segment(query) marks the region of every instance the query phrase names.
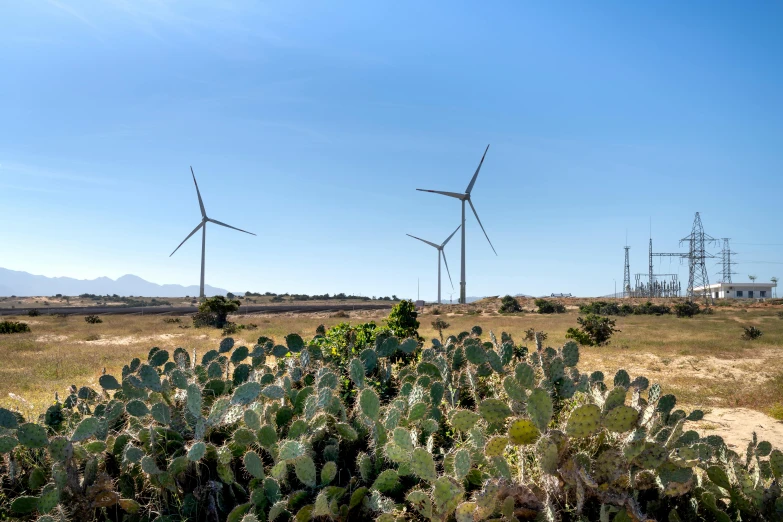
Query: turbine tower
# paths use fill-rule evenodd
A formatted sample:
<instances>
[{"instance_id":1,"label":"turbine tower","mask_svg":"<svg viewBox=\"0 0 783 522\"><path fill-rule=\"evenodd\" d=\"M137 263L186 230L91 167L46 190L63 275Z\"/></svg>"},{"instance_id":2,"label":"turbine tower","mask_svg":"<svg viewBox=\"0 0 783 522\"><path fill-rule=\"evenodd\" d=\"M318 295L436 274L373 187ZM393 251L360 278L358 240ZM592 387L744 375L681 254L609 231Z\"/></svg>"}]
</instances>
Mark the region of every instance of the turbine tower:
<instances>
[{"instance_id":1,"label":"turbine tower","mask_svg":"<svg viewBox=\"0 0 783 522\"><path fill-rule=\"evenodd\" d=\"M249 234L255 236L256 234L237 228L216 220L212 219L207 216L193 170L191 165L191 171L193 179L197 192L198 199L202 216L202 220L193 230L170 255L170 257L192 236L200 229L202 230L202 244L201 263L200 286L200 299L205 297L204 283L205 279L205 240L206 226L207 222L211 222L215 224Z\"/></svg>"},{"instance_id":2,"label":"turbine tower","mask_svg":"<svg viewBox=\"0 0 783 522\"><path fill-rule=\"evenodd\" d=\"M423 242L437 249L438 253L438 295L437 300L438 304L441 304L441 255L446 266L448 276L453 289L453 283L451 279L447 261L446 258L444 248L445 246L461 226L461 224L443 243L439 245L431 242L409 234L405 234L408 236Z\"/></svg>"},{"instance_id":3,"label":"turbine tower","mask_svg":"<svg viewBox=\"0 0 783 522\"><path fill-rule=\"evenodd\" d=\"M466 272L465 253L466 249L465 234L465 202L467 201L471 208L483 232L495 255L497 254L480 220L471 200L471 193L487 152L490 145L488 145L483 155L479 165L465 192L461 193L422 189L416 190L444 195L461 200L462 213L461 216L461 241L461 269L460 292L459 304L466 304Z\"/></svg>"}]
</instances>

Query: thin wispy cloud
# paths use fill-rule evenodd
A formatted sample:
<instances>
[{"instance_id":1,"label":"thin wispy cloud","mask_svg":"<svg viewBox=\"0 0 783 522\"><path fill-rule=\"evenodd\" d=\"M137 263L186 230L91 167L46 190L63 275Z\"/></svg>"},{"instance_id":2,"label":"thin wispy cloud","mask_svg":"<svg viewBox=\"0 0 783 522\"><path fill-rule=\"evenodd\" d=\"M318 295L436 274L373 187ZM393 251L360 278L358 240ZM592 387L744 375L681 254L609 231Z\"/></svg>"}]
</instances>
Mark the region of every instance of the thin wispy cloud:
<instances>
[{"instance_id":1,"label":"thin wispy cloud","mask_svg":"<svg viewBox=\"0 0 783 522\"><path fill-rule=\"evenodd\" d=\"M15 181L27 178L34 178L56 180L68 181L76 183L107 186L116 184L115 180L100 177L88 176L34 166L26 164L3 162L0 166L0 181L10 180Z\"/></svg>"},{"instance_id":2,"label":"thin wispy cloud","mask_svg":"<svg viewBox=\"0 0 783 522\"><path fill-rule=\"evenodd\" d=\"M76 19L93 30L94 35L101 41L105 41L99 28L86 17L71 6L63 4L57 0L48 0L49 4L67 14Z\"/></svg>"}]
</instances>

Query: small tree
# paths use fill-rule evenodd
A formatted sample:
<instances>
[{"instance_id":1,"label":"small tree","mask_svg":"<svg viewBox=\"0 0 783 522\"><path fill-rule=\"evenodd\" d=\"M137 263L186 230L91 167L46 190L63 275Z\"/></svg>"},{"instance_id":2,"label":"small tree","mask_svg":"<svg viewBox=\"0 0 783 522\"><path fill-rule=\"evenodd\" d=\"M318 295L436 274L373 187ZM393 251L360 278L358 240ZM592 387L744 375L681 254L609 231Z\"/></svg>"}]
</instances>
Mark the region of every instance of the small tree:
<instances>
[{"instance_id":1,"label":"small tree","mask_svg":"<svg viewBox=\"0 0 783 522\"><path fill-rule=\"evenodd\" d=\"M418 329L420 324L417 319L418 313L416 312L414 303L409 300L402 300L392 308L387 320L387 325L397 337L403 338L410 337L414 337L418 338Z\"/></svg>"},{"instance_id":2,"label":"small tree","mask_svg":"<svg viewBox=\"0 0 783 522\"><path fill-rule=\"evenodd\" d=\"M103 322L101 318L99 316L95 315L89 315L85 316L85 321L90 324L96 324L101 323Z\"/></svg>"},{"instance_id":3,"label":"small tree","mask_svg":"<svg viewBox=\"0 0 783 522\"><path fill-rule=\"evenodd\" d=\"M224 328L227 322L228 314L237 311L240 305L239 301L234 300L230 300L222 296L216 296L204 300L199 306L198 311L193 317L194 327L207 327Z\"/></svg>"},{"instance_id":4,"label":"small tree","mask_svg":"<svg viewBox=\"0 0 783 522\"><path fill-rule=\"evenodd\" d=\"M507 295L502 298L501 302L501 306L499 310L500 313L517 313L523 311L517 300L513 296Z\"/></svg>"},{"instance_id":5,"label":"small tree","mask_svg":"<svg viewBox=\"0 0 783 522\"><path fill-rule=\"evenodd\" d=\"M615 328L615 321L607 317L600 316L593 314L588 314L587 316L578 318L577 321L580 326L579 328L569 328L565 337L573 339L583 345L592 346L600 346L609 344L609 340L613 333L621 331Z\"/></svg>"},{"instance_id":6,"label":"small tree","mask_svg":"<svg viewBox=\"0 0 783 522\"><path fill-rule=\"evenodd\" d=\"M30 309L28 312L28 316L33 317L39 316L40 315L40 311L36 309Z\"/></svg>"},{"instance_id":7,"label":"small tree","mask_svg":"<svg viewBox=\"0 0 783 522\"><path fill-rule=\"evenodd\" d=\"M754 283L756 281L757 277L756 275L750 275L748 276L751 282Z\"/></svg>"},{"instance_id":8,"label":"small tree","mask_svg":"<svg viewBox=\"0 0 783 522\"><path fill-rule=\"evenodd\" d=\"M445 321L441 318L437 318L436 320L431 323L433 328L438 331L439 336L441 341L443 341L443 335L442 331L448 329L451 325Z\"/></svg>"}]
</instances>

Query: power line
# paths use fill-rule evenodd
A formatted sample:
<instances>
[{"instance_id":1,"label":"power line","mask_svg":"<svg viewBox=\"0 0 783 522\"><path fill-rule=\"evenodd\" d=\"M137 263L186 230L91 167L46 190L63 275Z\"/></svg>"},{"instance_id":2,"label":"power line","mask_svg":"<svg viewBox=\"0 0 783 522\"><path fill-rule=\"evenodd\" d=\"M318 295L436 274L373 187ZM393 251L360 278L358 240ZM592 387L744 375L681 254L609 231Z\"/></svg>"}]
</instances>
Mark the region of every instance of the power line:
<instances>
[{"instance_id":1,"label":"power line","mask_svg":"<svg viewBox=\"0 0 783 522\"><path fill-rule=\"evenodd\" d=\"M753 243L735 242L734 244L744 245L761 246L783 246L783 243L779 244L763 243Z\"/></svg>"}]
</instances>

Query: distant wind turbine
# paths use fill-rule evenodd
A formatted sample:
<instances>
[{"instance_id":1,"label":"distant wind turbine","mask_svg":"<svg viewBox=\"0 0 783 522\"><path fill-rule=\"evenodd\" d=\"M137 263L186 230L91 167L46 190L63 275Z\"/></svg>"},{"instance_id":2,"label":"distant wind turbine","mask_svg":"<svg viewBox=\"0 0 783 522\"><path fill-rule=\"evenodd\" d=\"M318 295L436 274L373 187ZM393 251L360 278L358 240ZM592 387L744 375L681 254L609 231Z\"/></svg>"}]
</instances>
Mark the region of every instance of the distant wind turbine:
<instances>
[{"instance_id":1,"label":"distant wind turbine","mask_svg":"<svg viewBox=\"0 0 783 522\"><path fill-rule=\"evenodd\" d=\"M202 230L202 244L201 263L200 286L200 298L205 298L205 293L204 287L205 283L205 241L206 225L208 221L218 225L256 236L256 234L237 228L216 220L209 218L206 213L204 206L192 167L191 172L196 189L202 217L201 221L170 255L170 257L192 236L200 229Z\"/></svg>"},{"instance_id":2,"label":"distant wind turbine","mask_svg":"<svg viewBox=\"0 0 783 522\"><path fill-rule=\"evenodd\" d=\"M489 147L488 145L483 155L479 165L465 192L466 193L459 193L422 189L416 189L419 191L434 193L452 197L460 200L462 204L462 218L461 225L462 229L461 236L462 241L461 248L461 270L460 293L459 303L466 304L466 285L465 240L465 202L468 202L484 234L494 253L497 254L479 218L470 198L472 190L480 170Z\"/></svg>"},{"instance_id":3,"label":"distant wind turbine","mask_svg":"<svg viewBox=\"0 0 783 522\"><path fill-rule=\"evenodd\" d=\"M441 255L446 266L448 276L453 289L453 284L447 262L444 249L445 246L461 226L458 226L455 230L443 243L439 245L406 233L408 236L423 242L437 249L438 253L438 299L437 297L438 304L441 304Z\"/></svg>"}]
</instances>

